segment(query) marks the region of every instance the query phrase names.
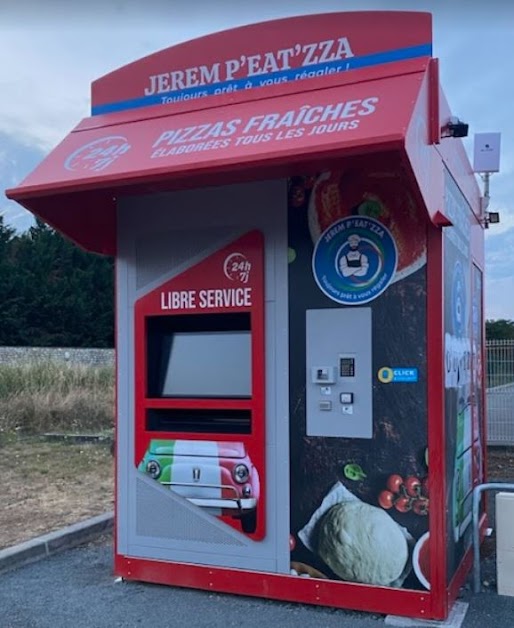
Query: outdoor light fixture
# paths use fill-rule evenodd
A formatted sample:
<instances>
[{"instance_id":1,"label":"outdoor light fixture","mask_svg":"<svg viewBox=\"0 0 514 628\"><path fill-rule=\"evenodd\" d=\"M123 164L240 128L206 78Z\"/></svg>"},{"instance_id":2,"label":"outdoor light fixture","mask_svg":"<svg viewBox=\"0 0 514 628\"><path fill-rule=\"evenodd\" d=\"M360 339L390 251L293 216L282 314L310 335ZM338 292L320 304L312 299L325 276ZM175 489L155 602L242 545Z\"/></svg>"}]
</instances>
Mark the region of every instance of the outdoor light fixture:
<instances>
[{"instance_id":1,"label":"outdoor light fixture","mask_svg":"<svg viewBox=\"0 0 514 628\"><path fill-rule=\"evenodd\" d=\"M492 212L486 211L481 221L485 228L486 229L488 229L490 224L498 224L500 221L500 216L499 212Z\"/></svg>"},{"instance_id":2,"label":"outdoor light fixture","mask_svg":"<svg viewBox=\"0 0 514 628\"><path fill-rule=\"evenodd\" d=\"M445 126L442 127L441 132L441 137L453 137L458 138L467 137L469 128L469 125L463 122L457 117L451 117Z\"/></svg>"}]
</instances>

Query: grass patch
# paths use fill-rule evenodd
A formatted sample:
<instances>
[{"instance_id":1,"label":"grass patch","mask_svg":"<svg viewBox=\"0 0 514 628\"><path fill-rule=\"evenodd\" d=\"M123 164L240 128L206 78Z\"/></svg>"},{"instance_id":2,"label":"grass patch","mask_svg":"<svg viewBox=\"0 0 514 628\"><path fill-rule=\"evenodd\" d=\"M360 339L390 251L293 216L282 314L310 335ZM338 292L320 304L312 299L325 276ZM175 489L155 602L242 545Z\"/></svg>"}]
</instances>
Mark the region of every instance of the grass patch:
<instances>
[{"instance_id":1,"label":"grass patch","mask_svg":"<svg viewBox=\"0 0 514 628\"><path fill-rule=\"evenodd\" d=\"M0 490L2 507L0 511L0 549L105 512L113 508L113 459L108 446L100 443L48 442L39 435L50 432L69 434L112 434L114 422L115 377L113 367L91 367L50 362L34 362L29 364L0 365Z\"/></svg>"},{"instance_id":2,"label":"grass patch","mask_svg":"<svg viewBox=\"0 0 514 628\"><path fill-rule=\"evenodd\" d=\"M48 442L38 439L23 439L12 443L8 450L3 452L3 459L2 466L9 464L11 469L16 468L21 477L31 477L35 475L50 475L53 481L73 482L79 485L84 475L90 472L91 468L106 463L112 467L112 458L107 447L96 444L68 444L64 442Z\"/></svg>"},{"instance_id":3,"label":"grass patch","mask_svg":"<svg viewBox=\"0 0 514 628\"><path fill-rule=\"evenodd\" d=\"M114 501L113 486L113 460L108 447L96 444L68 444L64 442L46 442L34 436L14 440L1 449L0 464L0 476L2 480L0 491L2 506L0 510L0 549L112 510Z\"/></svg>"},{"instance_id":4,"label":"grass patch","mask_svg":"<svg viewBox=\"0 0 514 628\"><path fill-rule=\"evenodd\" d=\"M53 362L37 362L21 365L0 365L0 442L6 443L12 433L35 434L54 431L70 433L104 432L112 429L114 422L114 369L110 367L95 367L61 364Z\"/></svg>"}]
</instances>

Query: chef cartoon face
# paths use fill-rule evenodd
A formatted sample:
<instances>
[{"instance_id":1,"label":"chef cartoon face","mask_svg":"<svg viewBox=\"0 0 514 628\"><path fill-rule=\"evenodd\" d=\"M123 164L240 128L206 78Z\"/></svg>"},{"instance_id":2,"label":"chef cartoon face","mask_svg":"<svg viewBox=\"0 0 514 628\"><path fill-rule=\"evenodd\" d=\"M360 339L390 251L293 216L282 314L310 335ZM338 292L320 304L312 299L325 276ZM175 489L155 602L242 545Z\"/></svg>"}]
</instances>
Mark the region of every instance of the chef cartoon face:
<instances>
[{"instance_id":1,"label":"chef cartoon face","mask_svg":"<svg viewBox=\"0 0 514 628\"><path fill-rule=\"evenodd\" d=\"M347 240L348 245L347 252L341 258L339 266L339 271L343 277L363 277L367 274L369 267L368 257L359 251L359 246L361 242L360 236L356 234L351 234Z\"/></svg>"},{"instance_id":2,"label":"chef cartoon face","mask_svg":"<svg viewBox=\"0 0 514 628\"><path fill-rule=\"evenodd\" d=\"M355 250L357 250L360 242L361 240L360 236L356 234L353 234L348 237L348 243L350 247L350 249Z\"/></svg>"}]
</instances>

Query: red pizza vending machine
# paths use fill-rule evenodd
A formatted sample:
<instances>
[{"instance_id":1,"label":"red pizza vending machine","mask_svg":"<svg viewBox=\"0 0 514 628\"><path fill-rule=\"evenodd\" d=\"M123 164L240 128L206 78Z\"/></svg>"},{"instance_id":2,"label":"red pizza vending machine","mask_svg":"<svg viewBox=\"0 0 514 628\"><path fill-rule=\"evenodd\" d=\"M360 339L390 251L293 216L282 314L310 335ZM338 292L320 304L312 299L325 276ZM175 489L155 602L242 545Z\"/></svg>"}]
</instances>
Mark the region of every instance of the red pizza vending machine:
<instances>
[{"instance_id":1,"label":"red pizza vending machine","mask_svg":"<svg viewBox=\"0 0 514 628\"><path fill-rule=\"evenodd\" d=\"M87 249L116 258L116 339L117 373L115 574L128 579L423 618L445 618L471 567L471 497L473 486L484 480L483 304L484 224L479 188L439 83L438 60L432 57L431 15L417 12L360 12L302 16L246 26L171 47L119 69L92 83L92 116L81 122L30 176L7 194Z\"/></svg>"},{"instance_id":2,"label":"red pizza vending machine","mask_svg":"<svg viewBox=\"0 0 514 628\"><path fill-rule=\"evenodd\" d=\"M286 399L280 399L279 385L267 375L285 359L276 360L276 346L283 356L288 338L277 330L286 327L285 293L279 291L286 281L285 209L283 180L125 197L119 201L117 276L118 326L118 413L129 418L118 423L118 449L131 455L118 454L117 507L123 513L117 535L117 568L124 572L157 568L166 581L175 570L172 565L208 565L212 567L261 571L289 570L288 522L273 504L287 500L280 477L288 474L286 424L275 417L287 417ZM280 542L286 551L276 552Z\"/></svg>"}]
</instances>

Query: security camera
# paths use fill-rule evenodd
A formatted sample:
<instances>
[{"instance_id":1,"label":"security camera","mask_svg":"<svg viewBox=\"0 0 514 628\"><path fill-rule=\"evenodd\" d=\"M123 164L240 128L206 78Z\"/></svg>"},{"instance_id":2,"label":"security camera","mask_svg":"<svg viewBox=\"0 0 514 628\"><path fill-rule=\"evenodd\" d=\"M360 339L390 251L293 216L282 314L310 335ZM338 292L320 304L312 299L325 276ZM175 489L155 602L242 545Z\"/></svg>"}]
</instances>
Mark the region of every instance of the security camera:
<instances>
[{"instance_id":1,"label":"security camera","mask_svg":"<svg viewBox=\"0 0 514 628\"><path fill-rule=\"evenodd\" d=\"M443 127L441 135L444 137L453 137L458 138L467 137L469 128L469 125L463 122L458 118L452 115L449 119L445 127Z\"/></svg>"}]
</instances>

